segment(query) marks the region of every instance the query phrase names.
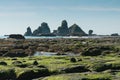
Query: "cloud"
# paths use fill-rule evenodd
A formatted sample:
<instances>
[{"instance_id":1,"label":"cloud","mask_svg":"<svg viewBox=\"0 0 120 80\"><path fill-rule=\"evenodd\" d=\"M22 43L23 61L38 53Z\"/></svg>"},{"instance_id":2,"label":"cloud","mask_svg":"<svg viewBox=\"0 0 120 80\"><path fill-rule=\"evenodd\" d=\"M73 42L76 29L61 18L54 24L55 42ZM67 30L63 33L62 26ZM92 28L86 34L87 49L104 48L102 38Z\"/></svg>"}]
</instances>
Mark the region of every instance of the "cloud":
<instances>
[{"instance_id":1,"label":"cloud","mask_svg":"<svg viewBox=\"0 0 120 80\"><path fill-rule=\"evenodd\" d=\"M32 16L36 14L33 12L11 12L5 13L7 12L3 12L1 13L0 11L0 17L8 17L12 16L17 17L23 17Z\"/></svg>"},{"instance_id":2,"label":"cloud","mask_svg":"<svg viewBox=\"0 0 120 80\"><path fill-rule=\"evenodd\" d=\"M88 7L84 6L85 7L81 6L75 6L63 7L65 6L61 7L60 6L58 7L52 6L49 6L45 7L40 7L43 8L51 10L65 10L78 11L109 11L120 12L120 8L110 7L92 7L86 6Z\"/></svg>"}]
</instances>

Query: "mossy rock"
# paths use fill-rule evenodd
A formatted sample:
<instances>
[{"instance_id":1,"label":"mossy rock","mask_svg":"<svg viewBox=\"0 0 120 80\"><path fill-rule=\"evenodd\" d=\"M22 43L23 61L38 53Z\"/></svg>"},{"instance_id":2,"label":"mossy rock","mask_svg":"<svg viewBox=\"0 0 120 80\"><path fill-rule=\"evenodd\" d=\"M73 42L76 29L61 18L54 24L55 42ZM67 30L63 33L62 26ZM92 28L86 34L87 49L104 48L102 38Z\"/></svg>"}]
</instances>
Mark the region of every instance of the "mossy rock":
<instances>
[{"instance_id":1,"label":"mossy rock","mask_svg":"<svg viewBox=\"0 0 120 80\"><path fill-rule=\"evenodd\" d=\"M96 56L101 55L102 51L98 48L89 48L88 50L81 53L81 55L86 56Z\"/></svg>"},{"instance_id":2,"label":"mossy rock","mask_svg":"<svg viewBox=\"0 0 120 80\"><path fill-rule=\"evenodd\" d=\"M107 64L99 62L97 63L95 63L92 67L93 70L98 72L105 71L106 70L111 69L112 65L111 64Z\"/></svg>"},{"instance_id":3,"label":"mossy rock","mask_svg":"<svg viewBox=\"0 0 120 80\"><path fill-rule=\"evenodd\" d=\"M77 58L74 57L69 60L72 62L77 62L78 61Z\"/></svg>"},{"instance_id":4,"label":"mossy rock","mask_svg":"<svg viewBox=\"0 0 120 80\"><path fill-rule=\"evenodd\" d=\"M16 74L14 69L10 69L6 70L0 70L0 80L16 80Z\"/></svg>"},{"instance_id":5,"label":"mossy rock","mask_svg":"<svg viewBox=\"0 0 120 80\"><path fill-rule=\"evenodd\" d=\"M86 72L91 71L84 66L82 65L79 66L76 66L67 68L62 70L63 71L67 73L71 73L82 72Z\"/></svg>"},{"instance_id":6,"label":"mossy rock","mask_svg":"<svg viewBox=\"0 0 120 80\"><path fill-rule=\"evenodd\" d=\"M17 80L29 80L33 79L34 71L32 70L26 70L21 72L20 71L19 77L18 75Z\"/></svg>"},{"instance_id":7,"label":"mossy rock","mask_svg":"<svg viewBox=\"0 0 120 80\"><path fill-rule=\"evenodd\" d=\"M7 65L7 63L3 61L0 61L0 65L8 66Z\"/></svg>"},{"instance_id":8,"label":"mossy rock","mask_svg":"<svg viewBox=\"0 0 120 80\"><path fill-rule=\"evenodd\" d=\"M19 74L17 78L17 80L32 80L32 79L46 76L49 76L50 74L49 70L46 68L34 68L36 69L31 69L25 70L19 73Z\"/></svg>"},{"instance_id":9,"label":"mossy rock","mask_svg":"<svg viewBox=\"0 0 120 80\"><path fill-rule=\"evenodd\" d=\"M35 60L33 63L33 65L38 65L39 63Z\"/></svg>"},{"instance_id":10,"label":"mossy rock","mask_svg":"<svg viewBox=\"0 0 120 80\"><path fill-rule=\"evenodd\" d=\"M14 64L12 65L22 68L24 68L28 66L27 64L24 64L20 61L15 61L11 63Z\"/></svg>"}]
</instances>

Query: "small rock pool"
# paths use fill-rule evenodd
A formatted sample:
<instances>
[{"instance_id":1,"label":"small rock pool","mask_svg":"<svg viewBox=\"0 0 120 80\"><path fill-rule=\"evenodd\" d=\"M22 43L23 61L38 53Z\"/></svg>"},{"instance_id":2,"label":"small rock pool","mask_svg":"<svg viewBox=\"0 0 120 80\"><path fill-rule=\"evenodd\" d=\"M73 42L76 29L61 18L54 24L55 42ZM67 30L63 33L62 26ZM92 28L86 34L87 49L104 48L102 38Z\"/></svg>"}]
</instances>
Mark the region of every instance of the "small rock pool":
<instances>
[{"instance_id":1,"label":"small rock pool","mask_svg":"<svg viewBox=\"0 0 120 80\"><path fill-rule=\"evenodd\" d=\"M36 51L33 56L78 56L80 54L68 53L67 53L59 55L58 54L57 52L42 52Z\"/></svg>"}]
</instances>

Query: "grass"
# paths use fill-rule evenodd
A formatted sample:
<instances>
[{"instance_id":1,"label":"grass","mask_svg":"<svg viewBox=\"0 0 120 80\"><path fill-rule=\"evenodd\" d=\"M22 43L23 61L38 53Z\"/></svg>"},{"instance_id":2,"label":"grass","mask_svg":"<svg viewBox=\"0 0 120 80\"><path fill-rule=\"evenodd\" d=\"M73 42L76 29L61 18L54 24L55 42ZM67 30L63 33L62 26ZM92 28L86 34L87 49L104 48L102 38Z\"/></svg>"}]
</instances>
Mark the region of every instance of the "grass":
<instances>
[{"instance_id":1,"label":"grass","mask_svg":"<svg viewBox=\"0 0 120 80\"><path fill-rule=\"evenodd\" d=\"M86 78L90 80L95 79L101 78L103 80L107 80L111 79L115 77L114 75L113 75L111 71L106 71L110 69L112 69L110 70L117 68L118 68L118 71L119 70L118 66L119 68L120 63L119 62L120 58L116 56L112 57L113 56L102 56L104 57L99 56L95 57L94 55L94 57L86 56L77 56L75 57L77 60L82 59L81 61L73 62L72 62L69 60L73 57L67 56L56 56L48 57L44 56L40 57L39 56L37 57L23 57L25 58L16 57L15 61L13 58L8 57L4 57L0 58L0 61L4 61L8 64L7 66L1 65L0 66L0 70L4 70L15 69L16 76L18 77L26 71L32 71L30 70L36 71L36 69L40 69L41 66L42 67L46 67L51 75L52 76L46 77L42 80L64 80L62 79L69 80L78 80L84 78L82 79ZM73 67L78 66L79 66L81 65L84 66L90 70L91 72L86 73L86 72L69 73L65 74L63 73L66 73L61 70L69 68ZM101 63L101 65L98 65L97 69L98 67L99 69L102 64L112 64L112 68L106 69L105 67L105 70L98 72L94 73L94 66L97 66L95 65L99 63ZM13 65L12 62L16 61L21 61L22 63L27 65L27 67L23 68ZM36 61L38 62L38 65L33 65L33 62ZM116 75L120 75L119 71L115 73ZM114 77L110 77L113 76L114 76ZM39 65L40 67L38 67Z\"/></svg>"}]
</instances>

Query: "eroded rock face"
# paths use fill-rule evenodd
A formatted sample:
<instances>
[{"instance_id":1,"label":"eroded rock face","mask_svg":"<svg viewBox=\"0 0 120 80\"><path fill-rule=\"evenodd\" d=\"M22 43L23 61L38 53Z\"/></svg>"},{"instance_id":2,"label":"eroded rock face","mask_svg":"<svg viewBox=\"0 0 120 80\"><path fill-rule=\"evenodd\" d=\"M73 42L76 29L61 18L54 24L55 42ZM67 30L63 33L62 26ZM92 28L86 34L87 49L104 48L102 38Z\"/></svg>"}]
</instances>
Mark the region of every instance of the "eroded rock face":
<instances>
[{"instance_id":1,"label":"eroded rock face","mask_svg":"<svg viewBox=\"0 0 120 80\"><path fill-rule=\"evenodd\" d=\"M50 34L50 29L47 23L44 22L40 24L42 25L38 27L39 28L33 31L33 36L38 36L42 34Z\"/></svg>"},{"instance_id":2,"label":"eroded rock face","mask_svg":"<svg viewBox=\"0 0 120 80\"><path fill-rule=\"evenodd\" d=\"M27 32L25 32L24 36L32 36L32 32L30 27L28 27L27 30Z\"/></svg>"},{"instance_id":3,"label":"eroded rock face","mask_svg":"<svg viewBox=\"0 0 120 80\"><path fill-rule=\"evenodd\" d=\"M69 29L69 32L71 36L85 36L86 34L77 24L73 24Z\"/></svg>"},{"instance_id":4,"label":"eroded rock face","mask_svg":"<svg viewBox=\"0 0 120 80\"><path fill-rule=\"evenodd\" d=\"M67 36L69 33L68 25L66 20L63 20L61 26L59 28L58 26L57 35L62 36Z\"/></svg>"}]
</instances>

